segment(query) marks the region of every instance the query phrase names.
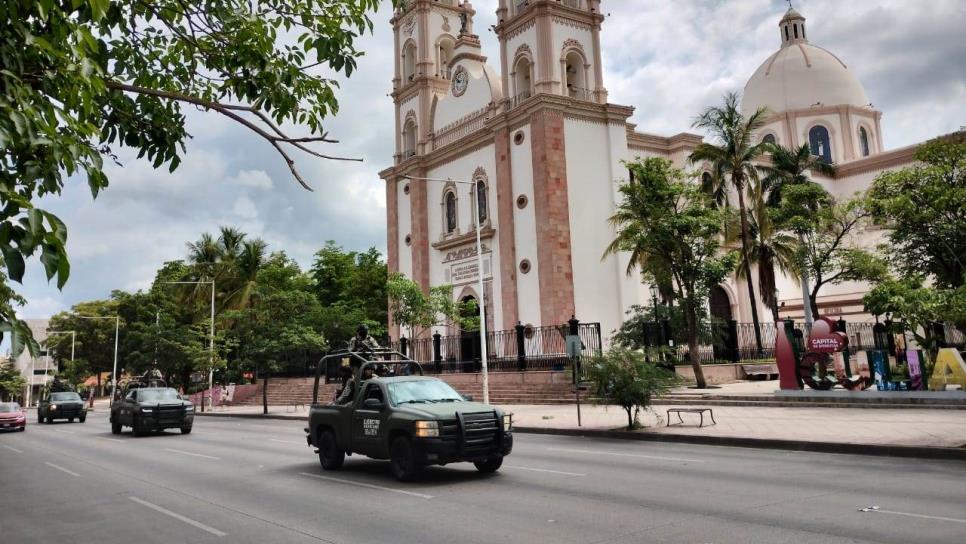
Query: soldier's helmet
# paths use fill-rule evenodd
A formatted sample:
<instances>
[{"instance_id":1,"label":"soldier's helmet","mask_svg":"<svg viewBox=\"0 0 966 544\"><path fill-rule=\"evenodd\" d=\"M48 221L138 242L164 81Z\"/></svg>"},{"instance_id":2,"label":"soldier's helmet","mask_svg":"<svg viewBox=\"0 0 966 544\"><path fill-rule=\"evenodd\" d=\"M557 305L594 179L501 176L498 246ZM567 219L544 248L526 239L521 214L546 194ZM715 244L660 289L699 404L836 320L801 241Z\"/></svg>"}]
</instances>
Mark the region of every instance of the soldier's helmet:
<instances>
[{"instance_id":1,"label":"soldier's helmet","mask_svg":"<svg viewBox=\"0 0 966 544\"><path fill-rule=\"evenodd\" d=\"M357 328L357 334L360 336L368 336L369 331L368 326L364 324L360 324Z\"/></svg>"}]
</instances>

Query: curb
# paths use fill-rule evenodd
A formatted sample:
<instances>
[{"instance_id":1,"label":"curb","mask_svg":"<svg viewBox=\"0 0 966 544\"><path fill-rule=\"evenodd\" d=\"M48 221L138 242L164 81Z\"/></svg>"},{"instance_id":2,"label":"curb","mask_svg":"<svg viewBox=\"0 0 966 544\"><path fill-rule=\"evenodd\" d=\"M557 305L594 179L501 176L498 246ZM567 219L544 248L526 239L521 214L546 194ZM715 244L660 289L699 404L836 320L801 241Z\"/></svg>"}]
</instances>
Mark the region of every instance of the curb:
<instances>
[{"instance_id":1,"label":"curb","mask_svg":"<svg viewBox=\"0 0 966 544\"><path fill-rule=\"evenodd\" d=\"M195 417L201 416L206 417L238 418L253 419L287 420L297 421L302 420L307 420L307 415L301 416L295 414L291 415L273 414L238 413L226 413L196 412Z\"/></svg>"},{"instance_id":2,"label":"curb","mask_svg":"<svg viewBox=\"0 0 966 544\"><path fill-rule=\"evenodd\" d=\"M514 427L513 431L518 433L569 436L662 442L698 444L705 445L829 453L846 454L966 461L966 448L958 448L844 443L826 442L813 442L792 440L665 434L653 434L616 430L572 429L562 429L531 427Z\"/></svg>"}]
</instances>

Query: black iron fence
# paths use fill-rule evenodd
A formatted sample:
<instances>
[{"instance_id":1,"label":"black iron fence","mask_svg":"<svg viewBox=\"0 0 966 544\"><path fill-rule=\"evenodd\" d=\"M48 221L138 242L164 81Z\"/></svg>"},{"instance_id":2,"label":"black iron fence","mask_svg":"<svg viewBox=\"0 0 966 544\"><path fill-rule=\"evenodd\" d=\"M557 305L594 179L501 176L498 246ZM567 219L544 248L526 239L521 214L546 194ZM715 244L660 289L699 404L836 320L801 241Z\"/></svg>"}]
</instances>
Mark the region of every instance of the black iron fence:
<instances>
[{"instance_id":1,"label":"black iron fence","mask_svg":"<svg viewBox=\"0 0 966 544\"><path fill-rule=\"evenodd\" d=\"M498 372L536 370L562 370L568 361L566 338L569 334L576 334L581 338L584 356L600 355L603 346L600 323L583 323L573 320L566 325L534 327L518 325L512 330L490 331L486 332L486 342L488 370ZM437 334L427 338L411 339L401 338L391 342L390 346L420 363L427 373L470 372L480 372L482 365L482 344L479 332L475 331L445 336Z\"/></svg>"}]
</instances>

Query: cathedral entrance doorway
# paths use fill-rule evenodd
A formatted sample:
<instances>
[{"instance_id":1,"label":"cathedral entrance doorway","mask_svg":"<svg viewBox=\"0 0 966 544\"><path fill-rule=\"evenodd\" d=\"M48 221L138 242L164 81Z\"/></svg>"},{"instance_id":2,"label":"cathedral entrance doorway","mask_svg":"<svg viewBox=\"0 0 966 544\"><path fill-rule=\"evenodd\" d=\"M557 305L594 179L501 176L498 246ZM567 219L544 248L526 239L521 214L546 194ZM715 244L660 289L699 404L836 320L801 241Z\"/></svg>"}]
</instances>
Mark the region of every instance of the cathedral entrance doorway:
<instances>
[{"instance_id":1,"label":"cathedral entrance doorway","mask_svg":"<svg viewBox=\"0 0 966 544\"><path fill-rule=\"evenodd\" d=\"M729 324L733 319L730 297L722 286L716 286L711 289L709 302L711 318L711 326L713 337L713 356L715 360L728 359L732 359L732 355L728 340L729 338Z\"/></svg>"},{"instance_id":2,"label":"cathedral entrance doorway","mask_svg":"<svg viewBox=\"0 0 966 544\"><path fill-rule=\"evenodd\" d=\"M465 371L476 371L476 361L481 360L481 355L479 331L478 327L468 328L461 326L460 331L460 360L464 362L463 367ZM465 304L471 302L478 304L480 303L472 294L461 298L461 303ZM479 313L476 311L464 311L464 314L460 316L464 319L476 317Z\"/></svg>"}]
</instances>

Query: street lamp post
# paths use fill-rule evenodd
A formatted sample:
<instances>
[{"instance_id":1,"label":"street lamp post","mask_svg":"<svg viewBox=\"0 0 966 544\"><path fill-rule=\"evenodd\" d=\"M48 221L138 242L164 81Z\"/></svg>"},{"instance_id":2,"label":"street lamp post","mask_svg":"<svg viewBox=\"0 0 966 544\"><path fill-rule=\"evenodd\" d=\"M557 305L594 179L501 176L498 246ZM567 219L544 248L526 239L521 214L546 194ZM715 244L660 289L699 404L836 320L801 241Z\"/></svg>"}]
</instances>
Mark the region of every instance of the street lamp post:
<instances>
[{"instance_id":1,"label":"street lamp post","mask_svg":"<svg viewBox=\"0 0 966 544\"><path fill-rule=\"evenodd\" d=\"M112 383L113 385L109 401L111 406L113 406L114 397L116 393L118 382L117 374L118 354L119 324L119 315L114 316L75 316L82 319L115 319L115 331L114 356L112 378Z\"/></svg>"},{"instance_id":2,"label":"street lamp post","mask_svg":"<svg viewBox=\"0 0 966 544\"><path fill-rule=\"evenodd\" d=\"M481 354L483 386L483 402L489 404L488 372L488 362L486 336L485 291L484 292L483 264L481 236L482 223L480 219L478 210L471 210L475 225L478 274L478 286L480 298L479 306ZM426 181L470 185L471 202L476 185L475 181L418 177L405 175L400 177L414 181Z\"/></svg>"},{"instance_id":3,"label":"street lamp post","mask_svg":"<svg viewBox=\"0 0 966 544\"><path fill-rule=\"evenodd\" d=\"M210 410L213 405L213 381L214 359L214 333L215 311L215 284L214 280L203 280L201 281L166 281L161 283L170 284L211 284L210 323L209 358L209 378L208 382L209 388L208 401ZM202 398L201 411L204 412L204 393L202 393Z\"/></svg>"}]
</instances>

